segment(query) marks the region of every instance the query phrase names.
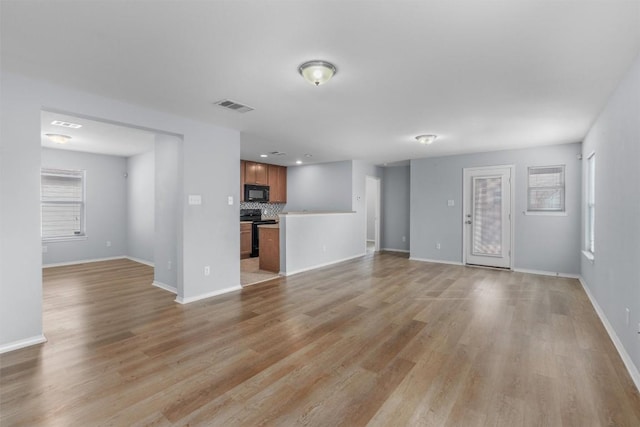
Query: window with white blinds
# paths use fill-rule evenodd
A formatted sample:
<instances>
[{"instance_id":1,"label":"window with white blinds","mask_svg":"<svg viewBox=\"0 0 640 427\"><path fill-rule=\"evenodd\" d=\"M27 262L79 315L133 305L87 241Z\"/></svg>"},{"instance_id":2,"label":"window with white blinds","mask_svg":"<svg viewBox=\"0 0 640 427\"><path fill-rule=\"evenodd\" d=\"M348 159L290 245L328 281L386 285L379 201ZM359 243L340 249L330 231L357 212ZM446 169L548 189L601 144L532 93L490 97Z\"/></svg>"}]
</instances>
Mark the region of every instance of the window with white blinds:
<instances>
[{"instance_id":1,"label":"window with white blinds","mask_svg":"<svg viewBox=\"0 0 640 427\"><path fill-rule=\"evenodd\" d=\"M565 212L565 166L528 167L528 206L527 210L530 212Z\"/></svg>"},{"instance_id":2,"label":"window with white blinds","mask_svg":"<svg viewBox=\"0 0 640 427\"><path fill-rule=\"evenodd\" d=\"M67 238L85 235L84 213L85 209L84 171L49 169L42 168L41 173L41 234L43 239Z\"/></svg>"}]
</instances>

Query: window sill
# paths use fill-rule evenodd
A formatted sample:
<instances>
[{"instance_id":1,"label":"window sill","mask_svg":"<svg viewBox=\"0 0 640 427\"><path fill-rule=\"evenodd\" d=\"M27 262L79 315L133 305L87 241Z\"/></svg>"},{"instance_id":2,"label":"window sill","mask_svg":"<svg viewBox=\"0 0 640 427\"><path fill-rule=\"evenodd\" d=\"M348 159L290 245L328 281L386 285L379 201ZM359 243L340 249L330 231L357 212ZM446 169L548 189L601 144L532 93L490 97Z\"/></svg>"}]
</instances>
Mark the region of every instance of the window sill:
<instances>
[{"instance_id":1,"label":"window sill","mask_svg":"<svg viewBox=\"0 0 640 427\"><path fill-rule=\"evenodd\" d=\"M524 216L525 215L532 216L567 216L567 212L554 212L534 211L523 211Z\"/></svg>"},{"instance_id":2,"label":"window sill","mask_svg":"<svg viewBox=\"0 0 640 427\"><path fill-rule=\"evenodd\" d=\"M74 241L87 240L88 237L85 235L81 235L79 236L58 237L44 238L42 240L43 243L59 242Z\"/></svg>"},{"instance_id":3,"label":"window sill","mask_svg":"<svg viewBox=\"0 0 640 427\"><path fill-rule=\"evenodd\" d=\"M594 254L588 251L584 250L583 249L582 253L585 258L592 264L594 263L595 259Z\"/></svg>"}]
</instances>

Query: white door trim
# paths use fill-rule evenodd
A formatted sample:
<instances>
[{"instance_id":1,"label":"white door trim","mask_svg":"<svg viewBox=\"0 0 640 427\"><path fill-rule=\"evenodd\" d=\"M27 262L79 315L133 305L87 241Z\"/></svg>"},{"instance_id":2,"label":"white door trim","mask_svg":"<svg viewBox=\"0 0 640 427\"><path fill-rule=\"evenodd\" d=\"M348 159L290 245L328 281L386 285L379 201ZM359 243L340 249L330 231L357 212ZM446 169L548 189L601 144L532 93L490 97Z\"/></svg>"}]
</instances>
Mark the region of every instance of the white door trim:
<instances>
[{"instance_id":1,"label":"white door trim","mask_svg":"<svg viewBox=\"0 0 640 427\"><path fill-rule=\"evenodd\" d=\"M375 176L365 175L365 196L367 193L366 189L367 181L375 182L375 190L376 196L374 218L374 251L379 253L381 242L381 223L380 219L381 211L381 178ZM366 243L368 219L368 201L366 196L365 199L365 254L367 247Z\"/></svg>"},{"instance_id":2,"label":"white door trim","mask_svg":"<svg viewBox=\"0 0 640 427\"><path fill-rule=\"evenodd\" d=\"M469 196L467 193L467 185L466 185L469 173L476 171L495 169L509 169L510 171L510 217L510 246L509 269L513 271L515 254L514 245L515 201L515 165L498 165L494 166L487 166L463 168L463 182L462 225L462 236L463 240L462 249L462 264L467 265L467 245L469 244L468 235L468 227L465 226L465 212L467 212L469 208Z\"/></svg>"}]
</instances>

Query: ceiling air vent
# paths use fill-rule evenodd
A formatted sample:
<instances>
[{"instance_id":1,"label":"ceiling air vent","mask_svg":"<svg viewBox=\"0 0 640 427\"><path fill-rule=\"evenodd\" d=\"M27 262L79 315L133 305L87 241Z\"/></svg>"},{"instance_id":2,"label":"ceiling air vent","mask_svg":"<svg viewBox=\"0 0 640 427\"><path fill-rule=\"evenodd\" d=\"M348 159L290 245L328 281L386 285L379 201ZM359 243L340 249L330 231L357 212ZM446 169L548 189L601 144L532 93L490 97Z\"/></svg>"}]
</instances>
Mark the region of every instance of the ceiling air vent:
<instances>
[{"instance_id":1,"label":"ceiling air vent","mask_svg":"<svg viewBox=\"0 0 640 427\"><path fill-rule=\"evenodd\" d=\"M239 103L231 100L225 99L224 99L214 103L214 104L230 110L237 111L235 112L245 113L254 110L254 108Z\"/></svg>"},{"instance_id":2,"label":"ceiling air vent","mask_svg":"<svg viewBox=\"0 0 640 427\"><path fill-rule=\"evenodd\" d=\"M287 153L276 151L271 151L273 152L269 152L269 154L277 156L285 156L286 154Z\"/></svg>"}]
</instances>

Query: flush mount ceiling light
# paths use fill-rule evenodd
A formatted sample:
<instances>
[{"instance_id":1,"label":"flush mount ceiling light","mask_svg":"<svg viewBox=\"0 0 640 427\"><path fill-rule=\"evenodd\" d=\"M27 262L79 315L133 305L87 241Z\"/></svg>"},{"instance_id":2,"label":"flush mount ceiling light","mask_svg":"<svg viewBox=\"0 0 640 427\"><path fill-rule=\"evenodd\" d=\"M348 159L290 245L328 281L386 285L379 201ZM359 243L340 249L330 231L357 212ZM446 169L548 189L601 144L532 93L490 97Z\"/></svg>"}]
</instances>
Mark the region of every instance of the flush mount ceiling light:
<instances>
[{"instance_id":1,"label":"flush mount ceiling light","mask_svg":"<svg viewBox=\"0 0 640 427\"><path fill-rule=\"evenodd\" d=\"M260 154L260 157L262 158L266 158L269 156L266 154Z\"/></svg>"},{"instance_id":2,"label":"flush mount ceiling light","mask_svg":"<svg viewBox=\"0 0 640 427\"><path fill-rule=\"evenodd\" d=\"M328 62L320 60L315 60L306 62L299 66L298 70L304 79L316 86L323 84L330 80L337 71L336 67L332 64Z\"/></svg>"},{"instance_id":3,"label":"flush mount ceiling light","mask_svg":"<svg viewBox=\"0 0 640 427\"><path fill-rule=\"evenodd\" d=\"M421 144L428 145L433 143L437 137L436 135L420 135L415 137L417 141L421 143Z\"/></svg>"},{"instance_id":4,"label":"flush mount ceiling light","mask_svg":"<svg viewBox=\"0 0 640 427\"><path fill-rule=\"evenodd\" d=\"M53 134L47 133L46 135L49 139L51 141L55 143L62 144L64 144L68 142L71 138L70 136L58 134Z\"/></svg>"}]
</instances>

